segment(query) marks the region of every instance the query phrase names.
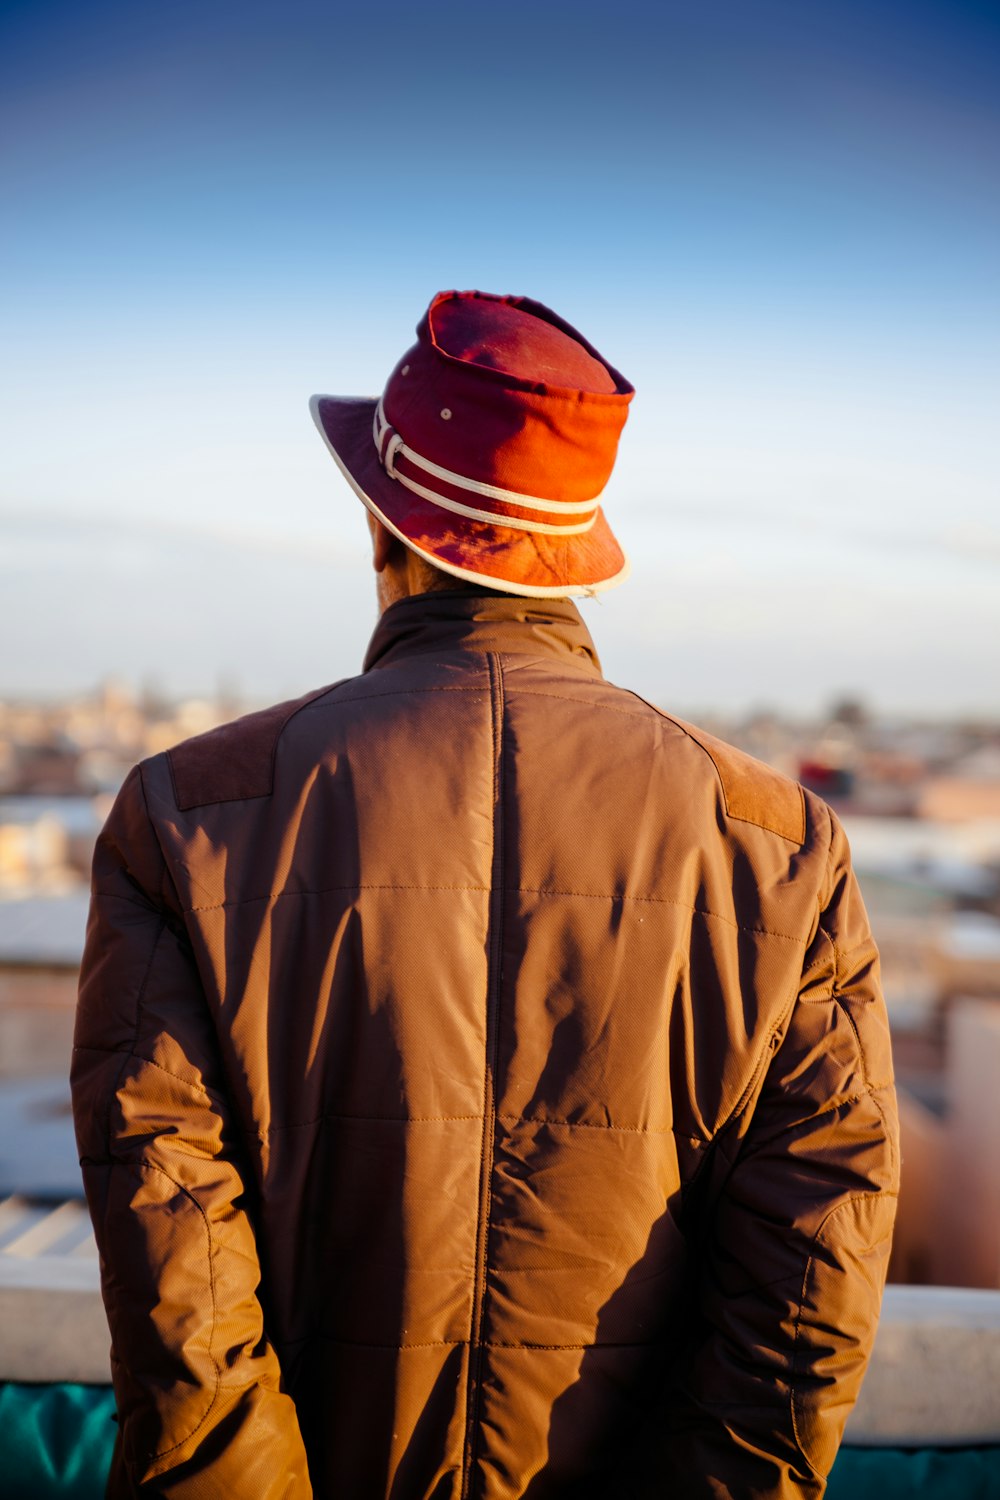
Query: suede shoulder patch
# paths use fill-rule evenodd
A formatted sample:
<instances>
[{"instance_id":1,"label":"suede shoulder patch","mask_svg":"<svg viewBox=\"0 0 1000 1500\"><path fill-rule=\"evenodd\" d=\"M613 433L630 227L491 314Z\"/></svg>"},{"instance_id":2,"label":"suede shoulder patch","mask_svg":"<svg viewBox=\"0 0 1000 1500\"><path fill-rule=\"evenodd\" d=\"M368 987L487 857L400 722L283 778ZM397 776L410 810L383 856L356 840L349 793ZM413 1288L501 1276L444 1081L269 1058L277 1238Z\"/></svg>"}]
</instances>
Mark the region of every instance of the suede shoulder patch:
<instances>
[{"instance_id":1,"label":"suede shoulder patch","mask_svg":"<svg viewBox=\"0 0 1000 1500\"><path fill-rule=\"evenodd\" d=\"M292 717L303 708L332 690L327 686L304 696L245 716L185 741L169 750L167 754L178 810L183 811L210 804L271 795L275 753L282 732Z\"/></svg>"},{"instance_id":2,"label":"suede shoulder patch","mask_svg":"<svg viewBox=\"0 0 1000 1500\"><path fill-rule=\"evenodd\" d=\"M744 752L680 720L672 720L711 757L721 782L728 816L737 820L749 822L801 846L806 835L804 791L799 784Z\"/></svg>"}]
</instances>

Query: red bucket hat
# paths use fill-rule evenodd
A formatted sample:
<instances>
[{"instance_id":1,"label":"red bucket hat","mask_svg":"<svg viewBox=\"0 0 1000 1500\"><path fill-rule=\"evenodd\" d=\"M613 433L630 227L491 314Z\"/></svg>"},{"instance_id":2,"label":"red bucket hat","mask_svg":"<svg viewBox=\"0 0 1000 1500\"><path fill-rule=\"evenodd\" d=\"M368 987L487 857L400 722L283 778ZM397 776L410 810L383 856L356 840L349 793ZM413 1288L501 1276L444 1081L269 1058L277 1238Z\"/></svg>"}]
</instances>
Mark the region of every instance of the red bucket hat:
<instances>
[{"instance_id":1,"label":"red bucket hat","mask_svg":"<svg viewBox=\"0 0 1000 1500\"><path fill-rule=\"evenodd\" d=\"M598 503L613 466L633 387L569 325L543 305L526 298L450 291L437 294L417 329L417 343L397 362L380 399L313 396L312 415L337 464L366 507L413 551L450 575L532 598L587 594L621 583L629 569Z\"/></svg>"}]
</instances>

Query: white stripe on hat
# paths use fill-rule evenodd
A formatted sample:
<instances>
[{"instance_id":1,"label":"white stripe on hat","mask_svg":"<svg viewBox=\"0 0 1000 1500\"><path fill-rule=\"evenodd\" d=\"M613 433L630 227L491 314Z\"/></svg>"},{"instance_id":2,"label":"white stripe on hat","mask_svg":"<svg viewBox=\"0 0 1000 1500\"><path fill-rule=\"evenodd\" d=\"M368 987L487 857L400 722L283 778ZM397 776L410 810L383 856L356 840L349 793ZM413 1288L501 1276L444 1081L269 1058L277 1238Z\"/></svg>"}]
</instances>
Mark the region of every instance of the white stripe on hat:
<instances>
[{"instance_id":1,"label":"white stripe on hat","mask_svg":"<svg viewBox=\"0 0 1000 1500\"><path fill-rule=\"evenodd\" d=\"M601 496L582 502L556 501L528 495L471 479L440 466L413 450L386 420L380 398L374 415L373 434L379 458L387 474L418 495L443 508L469 518L533 532L557 535L574 535L589 531L595 523ZM400 455L432 477L486 499L493 499L506 504L550 514L584 514L588 519L576 525L555 525L508 515L503 512L470 507L423 485L400 471L395 464Z\"/></svg>"}]
</instances>

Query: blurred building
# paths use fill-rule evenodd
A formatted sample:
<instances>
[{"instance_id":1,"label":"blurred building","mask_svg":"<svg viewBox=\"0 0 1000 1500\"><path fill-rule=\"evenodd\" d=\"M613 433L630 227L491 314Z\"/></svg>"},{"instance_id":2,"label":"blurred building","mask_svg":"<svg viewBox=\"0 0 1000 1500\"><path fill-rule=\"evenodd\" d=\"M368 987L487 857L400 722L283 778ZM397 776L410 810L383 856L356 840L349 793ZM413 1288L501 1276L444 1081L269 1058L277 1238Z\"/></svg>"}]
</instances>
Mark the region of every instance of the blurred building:
<instances>
[{"instance_id":1,"label":"blurred building","mask_svg":"<svg viewBox=\"0 0 1000 1500\"><path fill-rule=\"evenodd\" d=\"M1000 1002L962 999L949 1008L946 1024L943 1109L932 1110L904 1087L901 1093L902 1184L890 1276L895 1281L956 1286L1000 1288Z\"/></svg>"}]
</instances>

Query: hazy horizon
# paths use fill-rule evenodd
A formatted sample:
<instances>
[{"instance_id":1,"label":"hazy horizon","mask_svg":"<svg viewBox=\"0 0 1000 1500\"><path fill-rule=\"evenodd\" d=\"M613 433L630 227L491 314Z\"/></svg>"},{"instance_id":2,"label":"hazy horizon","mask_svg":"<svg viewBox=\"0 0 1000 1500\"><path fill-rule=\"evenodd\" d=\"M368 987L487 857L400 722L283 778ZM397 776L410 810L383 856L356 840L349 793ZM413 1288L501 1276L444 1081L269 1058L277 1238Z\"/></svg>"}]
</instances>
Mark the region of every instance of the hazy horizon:
<instances>
[{"instance_id":1,"label":"hazy horizon","mask_svg":"<svg viewBox=\"0 0 1000 1500\"><path fill-rule=\"evenodd\" d=\"M248 701L278 700L358 672L377 613L362 507L346 489L331 500L331 522L343 537L316 542L227 536L176 523L65 521L58 539L51 537L52 518L8 518L7 609L20 617L20 629L6 637L16 644L21 631L33 635L37 656L19 665L13 652L0 665L0 697L43 700L91 690L108 677L156 684L169 697L206 696L226 683ZM813 715L840 698L856 697L874 712L933 718L1000 717L995 684L976 659L957 672L930 616L920 652L912 636L882 626L858 654L842 641L833 653L823 647L832 622L812 608L808 578L794 595L775 596L775 580L726 573L713 584L706 574L718 568L717 558L686 579L679 567L676 585L666 598L640 554L622 586L595 599L577 601L609 677L670 707L723 714L770 708L794 715ZM86 579L87 607L69 630L59 601L81 573ZM939 685L931 702L925 688L932 673ZM791 612L787 632L779 624L786 610ZM985 618L968 628L985 630ZM765 663L763 652L781 654Z\"/></svg>"}]
</instances>

